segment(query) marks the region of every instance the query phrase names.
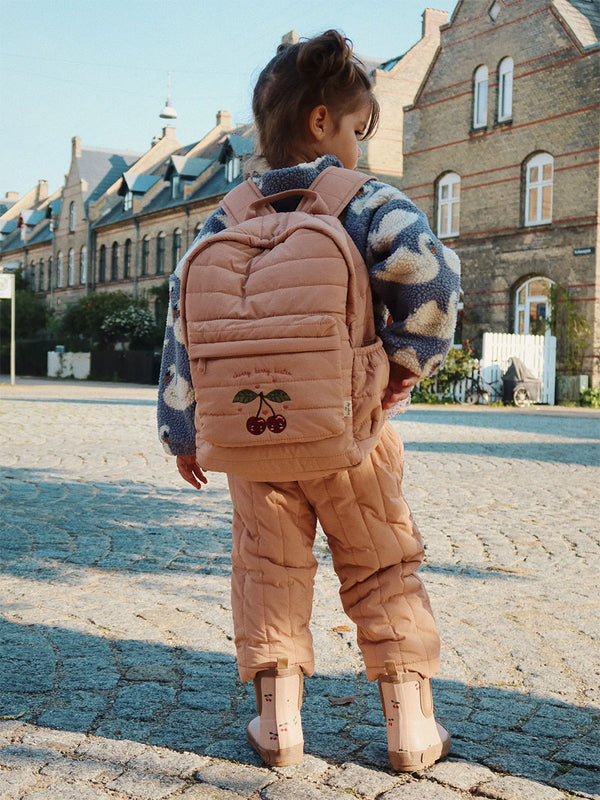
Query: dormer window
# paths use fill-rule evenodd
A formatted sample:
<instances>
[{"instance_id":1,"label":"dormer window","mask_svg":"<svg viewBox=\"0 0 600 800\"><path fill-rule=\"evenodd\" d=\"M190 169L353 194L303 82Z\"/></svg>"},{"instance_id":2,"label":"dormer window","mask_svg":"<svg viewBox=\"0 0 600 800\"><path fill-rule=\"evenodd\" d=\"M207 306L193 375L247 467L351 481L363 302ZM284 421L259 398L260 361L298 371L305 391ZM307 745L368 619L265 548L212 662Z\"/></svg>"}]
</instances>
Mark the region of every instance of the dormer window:
<instances>
[{"instance_id":1,"label":"dormer window","mask_svg":"<svg viewBox=\"0 0 600 800\"><path fill-rule=\"evenodd\" d=\"M232 182L240 175L241 169L241 159L236 156L230 156L226 162L226 179L228 183Z\"/></svg>"},{"instance_id":2,"label":"dormer window","mask_svg":"<svg viewBox=\"0 0 600 800\"><path fill-rule=\"evenodd\" d=\"M133 191L128 190L124 196L123 207L123 211L128 211L132 210L133 206Z\"/></svg>"},{"instance_id":3,"label":"dormer window","mask_svg":"<svg viewBox=\"0 0 600 800\"><path fill-rule=\"evenodd\" d=\"M171 180L171 198L175 199L181 196L181 176L174 171Z\"/></svg>"}]
</instances>

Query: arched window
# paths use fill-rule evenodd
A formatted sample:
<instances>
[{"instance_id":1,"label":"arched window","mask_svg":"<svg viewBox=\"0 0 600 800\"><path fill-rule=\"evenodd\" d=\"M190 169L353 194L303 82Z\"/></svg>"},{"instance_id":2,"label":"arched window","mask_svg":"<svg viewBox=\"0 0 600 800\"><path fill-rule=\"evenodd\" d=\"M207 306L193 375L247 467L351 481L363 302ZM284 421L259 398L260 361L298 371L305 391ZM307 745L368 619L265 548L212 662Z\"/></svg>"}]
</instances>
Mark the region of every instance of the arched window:
<instances>
[{"instance_id":1,"label":"arched window","mask_svg":"<svg viewBox=\"0 0 600 800\"><path fill-rule=\"evenodd\" d=\"M145 235L142 241L141 270L141 276L148 276L149 263L150 243L149 236Z\"/></svg>"},{"instance_id":2,"label":"arched window","mask_svg":"<svg viewBox=\"0 0 600 800\"><path fill-rule=\"evenodd\" d=\"M475 71L473 81L473 129L482 128L487 126L487 106L488 84L488 68L484 65L480 65Z\"/></svg>"},{"instance_id":3,"label":"arched window","mask_svg":"<svg viewBox=\"0 0 600 800\"><path fill-rule=\"evenodd\" d=\"M71 202L69 208L69 231L72 232L75 230L75 202Z\"/></svg>"},{"instance_id":4,"label":"arched window","mask_svg":"<svg viewBox=\"0 0 600 800\"><path fill-rule=\"evenodd\" d=\"M47 290L50 292L53 288L53 282L54 274L53 276L54 264L53 257L50 255L48 265L48 277Z\"/></svg>"},{"instance_id":5,"label":"arched window","mask_svg":"<svg viewBox=\"0 0 600 800\"><path fill-rule=\"evenodd\" d=\"M552 222L553 176L553 157L547 153L540 153L530 158L526 164L525 171L525 225L529 226Z\"/></svg>"},{"instance_id":6,"label":"arched window","mask_svg":"<svg viewBox=\"0 0 600 800\"><path fill-rule=\"evenodd\" d=\"M29 275L30 283L30 287L32 291L35 291L36 285L36 271L35 262L31 262L30 267Z\"/></svg>"},{"instance_id":7,"label":"arched window","mask_svg":"<svg viewBox=\"0 0 600 800\"><path fill-rule=\"evenodd\" d=\"M41 258L39 268L39 272L38 291L43 292L45 287L45 271L44 262Z\"/></svg>"},{"instance_id":8,"label":"arched window","mask_svg":"<svg viewBox=\"0 0 600 800\"><path fill-rule=\"evenodd\" d=\"M165 266L165 234L161 231L158 235L157 239L156 262L156 274L160 275L164 274Z\"/></svg>"},{"instance_id":9,"label":"arched window","mask_svg":"<svg viewBox=\"0 0 600 800\"><path fill-rule=\"evenodd\" d=\"M498 69L498 106L497 117L498 121L505 121L512 118L512 103L513 75L514 63L512 57L506 57L500 63Z\"/></svg>"},{"instance_id":10,"label":"arched window","mask_svg":"<svg viewBox=\"0 0 600 800\"><path fill-rule=\"evenodd\" d=\"M541 276L537 276L528 279L517 288L515 299L515 318L514 333L519 334L545 335L548 329L547 324L551 317L550 290L553 283L550 279Z\"/></svg>"},{"instance_id":11,"label":"arched window","mask_svg":"<svg viewBox=\"0 0 600 800\"><path fill-rule=\"evenodd\" d=\"M131 249L132 243L131 239L127 239L125 243L124 250L124 257L123 278L128 280L131 276Z\"/></svg>"},{"instance_id":12,"label":"arched window","mask_svg":"<svg viewBox=\"0 0 600 800\"><path fill-rule=\"evenodd\" d=\"M172 270L175 270L179 261L181 257L182 245L182 233L181 229L177 228L173 233L172 252Z\"/></svg>"},{"instance_id":13,"label":"arched window","mask_svg":"<svg viewBox=\"0 0 600 800\"><path fill-rule=\"evenodd\" d=\"M75 257L74 250L71 248L68 253L68 261L67 284L69 286L73 286L75 281Z\"/></svg>"},{"instance_id":14,"label":"arched window","mask_svg":"<svg viewBox=\"0 0 600 800\"><path fill-rule=\"evenodd\" d=\"M57 256L57 267L56 284L56 288L63 288L63 256L61 250Z\"/></svg>"},{"instance_id":15,"label":"arched window","mask_svg":"<svg viewBox=\"0 0 600 800\"><path fill-rule=\"evenodd\" d=\"M81 247L80 254L80 284L85 285L87 281L87 249L85 245Z\"/></svg>"},{"instance_id":16,"label":"arched window","mask_svg":"<svg viewBox=\"0 0 600 800\"><path fill-rule=\"evenodd\" d=\"M111 281L118 281L118 242L113 242L111 250L111 266L110 277Z\"/></svg>"},{"instance_id":17,"label":"arched window","mask_svg":"<svg viewBox=\"0 0 600 800\"><path fill-rule=\"evenodd\" d=\"M438 185L437 200L438 204L437 227L437 233L440 238L459 235L460 201L460 176L455 173L447 173L439 180Z\"/></svg>"},{"instance_id":18,"label":"arched window","mask_svg":"<svg viewBox=\"0 0 600 800\"><path fill-rule=\"evenodd\" d=\"M99 255L98 283L106 283L106 247L103 243L100 248Z\"/></svg>"}]
</instances>

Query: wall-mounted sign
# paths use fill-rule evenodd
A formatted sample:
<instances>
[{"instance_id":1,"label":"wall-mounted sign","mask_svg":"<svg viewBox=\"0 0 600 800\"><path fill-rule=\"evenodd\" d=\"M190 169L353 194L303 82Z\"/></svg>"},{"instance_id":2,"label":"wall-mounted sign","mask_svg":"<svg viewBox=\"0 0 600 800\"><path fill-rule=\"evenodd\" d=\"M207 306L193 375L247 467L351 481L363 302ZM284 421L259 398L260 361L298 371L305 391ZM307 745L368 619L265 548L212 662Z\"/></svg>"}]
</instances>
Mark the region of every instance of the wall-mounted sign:
<instances>
[{"instance_id":1,"label":"wall-mounted sign","mask_svg":"<svg viewBox=\"0 0 600 800\"><path fill-rule=\"evenodd\" d=\"M594 254L595 252L595 247L584 247L582 248L577 248L573 249L573 255L577 256L584 255Z\"/></svg>"}]
</instances>

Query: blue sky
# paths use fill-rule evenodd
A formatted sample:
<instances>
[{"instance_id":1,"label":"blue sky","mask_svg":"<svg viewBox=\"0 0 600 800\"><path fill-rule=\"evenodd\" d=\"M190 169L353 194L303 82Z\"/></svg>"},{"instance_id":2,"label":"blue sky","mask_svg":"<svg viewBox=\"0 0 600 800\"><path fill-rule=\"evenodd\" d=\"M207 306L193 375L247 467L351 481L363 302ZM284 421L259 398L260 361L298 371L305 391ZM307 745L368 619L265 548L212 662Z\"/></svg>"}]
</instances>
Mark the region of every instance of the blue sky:
<instances>
[{"instance_id":1,"label":"blue sky","mask_svg":"<svg viewBox=\"0 0 600 800\"><path fill-rule=\"evenodd\" d=\"M70 164L71 136L79 135L83 145L144 152L165 122L158 118L167 95L167 75L170 70L172 104L177 111L176 136L183 145L198 140L214 125L217 109L229 109L235 122L250 122L251 89L259 71L274 53L282 35L294 28L303 36L310 36L330 27L338 28L354 41L357 53L386 60L406 52L420 37L422 13L427 6L453 11L457 0L309 0L102 0L0 0L0 198L9 190L24 194L42 178L48 180L50 193L59 188Z\"/></svg>"}]
</instances>

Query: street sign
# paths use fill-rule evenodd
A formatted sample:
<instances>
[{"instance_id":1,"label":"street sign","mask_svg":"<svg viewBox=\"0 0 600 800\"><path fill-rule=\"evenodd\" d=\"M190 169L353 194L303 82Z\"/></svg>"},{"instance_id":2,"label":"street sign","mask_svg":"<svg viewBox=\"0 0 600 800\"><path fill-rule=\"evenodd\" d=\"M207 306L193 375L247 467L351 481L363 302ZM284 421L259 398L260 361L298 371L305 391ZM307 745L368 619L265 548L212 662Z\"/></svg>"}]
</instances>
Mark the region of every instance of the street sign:
<instances>
[{"instance_id":1,"label":"street sign","mask_svg":"<svg viewBox=\"0 0 600 800\"><path fill-rule=\"evenodd\" d=\"M0 299L11 299L11 305L10 345L10 371L11 385L15 385L15 287L15 278L14 274L0 273Z\"/></svg>"},{"instance_id":2,"label":"street sign","mask_svg":"<svg viewBox=\"0 0 600 800\"><path fill-rule=\"evenodd\" d=\"M12 298L14 291L14 274L8 274L0 273L0 299L8 299Z\"/></svg>"}]
</instances>

